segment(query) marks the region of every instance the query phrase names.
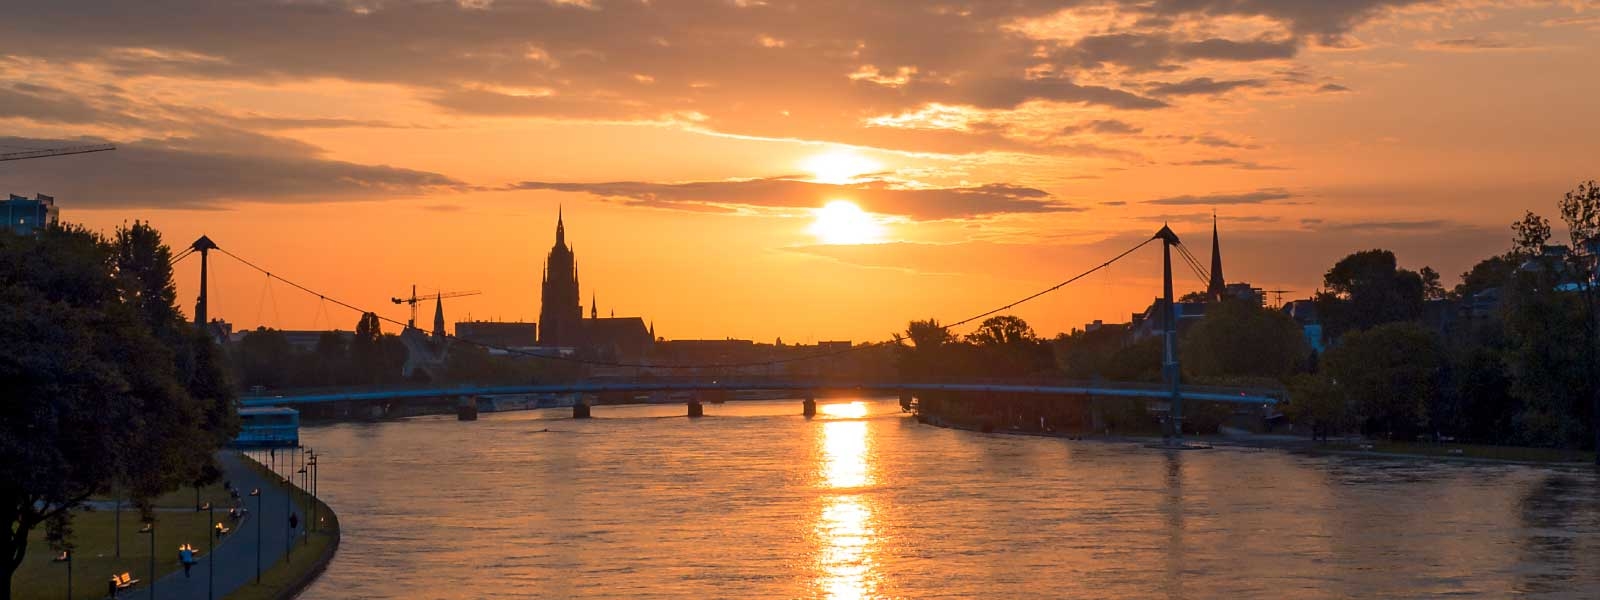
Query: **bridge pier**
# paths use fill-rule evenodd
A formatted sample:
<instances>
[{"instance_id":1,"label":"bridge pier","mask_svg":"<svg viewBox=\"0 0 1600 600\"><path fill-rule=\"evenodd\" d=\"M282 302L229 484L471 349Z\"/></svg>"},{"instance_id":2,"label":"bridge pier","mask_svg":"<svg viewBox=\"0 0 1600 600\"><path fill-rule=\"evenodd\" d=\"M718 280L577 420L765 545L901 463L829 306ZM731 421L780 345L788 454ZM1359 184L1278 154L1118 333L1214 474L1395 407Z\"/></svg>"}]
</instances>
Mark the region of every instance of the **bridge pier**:
<instances>
[{"instance_id":1,"label":"bridge pier","mask_svg":"<svg viewBox=\"0 0 1600 600\"><path fill-rule=\"evenodd\" d=\"M813 393L807 393L803 401L803 415L808 418L813 417L817 414L817 405Z\"/></svg>"},{"instance_id":2,"label":"bridge pier","mask_svg":"<svg viewBox=\"0 0 1600 600\"><path fill-rule=\"evenodd\" d=\"M592 407L588 403L587 399L580 395L575 401L573 405L573 411L572 418L577 419L587 419L591 418Z\"/></svg>"},{"instance_id":3,"label":"bridge pier","mask_svg":"<svg viewBox=\"0 0 1600 600\"><path fill-rule=\"evenodd\" d=\"M461 396L457 398L456 410L458 421L476 421L478 417L477 397L473 396Z\"/></svg>"},{"instance_id":4,"label":"bridge pier","mask_svg":"<svg viewBox=\"0 0 1600 600\"><path fill-rule=\"evenodd\" d=\"M687 402L687 416L691 418L696 418L704 416L704 407L698 395L696 395Z\"/></svg>"}]
</instances>

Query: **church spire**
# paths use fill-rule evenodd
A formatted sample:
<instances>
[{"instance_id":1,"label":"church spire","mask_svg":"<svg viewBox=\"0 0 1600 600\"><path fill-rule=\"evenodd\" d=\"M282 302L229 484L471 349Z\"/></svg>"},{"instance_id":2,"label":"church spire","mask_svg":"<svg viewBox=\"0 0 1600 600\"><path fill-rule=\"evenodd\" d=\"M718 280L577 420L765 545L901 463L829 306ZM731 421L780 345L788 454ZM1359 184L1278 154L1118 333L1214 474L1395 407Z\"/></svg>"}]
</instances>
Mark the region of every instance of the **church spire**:
<instances>
[{"instance_id":1,"label":"church spire","mask_svg":"<svg viewBox=\"0 0 1600 600\"><path fill-rule=\"evenodd\" d=\"M561 247L565 245L564 236L564 224L563 222L562 207L558 204L558 221L556 229L556 246Z\"/></svg>"},{"instance_id":2,"label":"church spire","mask_svg":"<svg viewBox=\"0 0 1600 600\"><path fill-rule=\"evenodd\" d=\"M434 321L433 326L433 336L437 339L442 339L446 336L445 325L445 319L442 306L442 293L436 296L436 304Z\"/></svg>"},{"instance_id":3,"label":"church spire","mask_svg":"<svg viewBox=\"0 0 1600 600\"><path fill-rule=\"evenodd\" d=\"M598 319L597 302L597 295L592 293L591 302L591 319Z\"/></svg>"},{"instance_id":4,"label":"church spire","mask_svg":"<svg viewBox=\"0 0 1600 600\"><path fill-rule=\"evenodd\" d=\"M1207 291L1208 298L1213 302L1220 301L1225 291L1226 286L1223 272L1216 213L1213 213L1213 228L1212 255L1210 273L1210 279Z\"/></svg>"}]
</instances>

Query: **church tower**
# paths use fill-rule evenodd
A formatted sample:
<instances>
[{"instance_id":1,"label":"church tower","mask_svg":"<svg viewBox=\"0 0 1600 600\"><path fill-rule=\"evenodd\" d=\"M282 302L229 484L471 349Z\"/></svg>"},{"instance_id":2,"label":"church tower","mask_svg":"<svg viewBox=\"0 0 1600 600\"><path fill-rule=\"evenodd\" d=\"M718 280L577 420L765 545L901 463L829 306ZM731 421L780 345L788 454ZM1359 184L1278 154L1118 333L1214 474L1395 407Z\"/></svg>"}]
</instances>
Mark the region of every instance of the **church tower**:
<instances>
[{"instance_id":1,"label":"church tower","mask_svg":"<svg viewBox=\"0 0 1600 600\"><path fill-rule=\"evenodd\" d=\"M1216 214L1213 218L1213 232L1210 277L1207 293L1208 300L1212 302L1219 302L1225 293L1226 287L1223 271L1222 258L1220 252L1220 247Z\"/></svg>"},{"instance_id":2,"label":"church tower","mask_svg":"<svg viewBox=\"0 0 1600 600\"><path fill-rule=\"evenodd\" d=\"M539 344L543 346L579 346L582 341L582 308L579 302L579 284L575 256L572 249L566 244L562 212L558 209L555 244L548 254L543 278L539 324Z\"/></svg>"}]
</instances>

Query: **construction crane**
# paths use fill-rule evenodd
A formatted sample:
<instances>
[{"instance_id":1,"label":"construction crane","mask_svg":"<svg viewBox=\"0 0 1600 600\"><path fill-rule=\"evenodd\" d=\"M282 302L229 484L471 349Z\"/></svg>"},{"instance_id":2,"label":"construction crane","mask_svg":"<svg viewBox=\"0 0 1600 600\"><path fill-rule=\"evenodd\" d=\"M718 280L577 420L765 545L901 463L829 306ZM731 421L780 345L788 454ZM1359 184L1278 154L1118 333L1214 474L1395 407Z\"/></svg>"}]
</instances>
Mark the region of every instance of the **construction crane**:
<instances>
[{"instance_id":1,"label":"construction crane","mask_svg":"<svg viewBox=\"0 0 1600 600\"><path fill-rule=\"evenodd\" d=\"M0 154L0 161L8 161L88 153L115 150L115 145L109 144L97 144L49 149L30 150Z\"/></svg>"},{"instance_id":2,"label":"construction crane","mask_svg":"<svg viewBox=\"0 0 1600 600\"><path fill-rule=\"evenodd\" d=\"M1295 290L1284 290L1280 289L1278 290L1264 290L1265 293L1275 294L1275 299L1276 307L1283 307L1283 294L1292 292Z\"/></svg>"},{"instance_id":3,"label":"construction crane","mask_svg":"<svg viewBox=\"0 0 1600 600\"><path fill-rule=\"evenodd\" d=\"M412 285L410 296L405 298L397 297L392 298L393 304L410 304L410 317L408 321L408 329L415 329L418 303L428 300L443 301L441 299L477 295L482 293L477 290L452 292L443 292L417 296L416 285Z\"/></svg>"}]
</instances>

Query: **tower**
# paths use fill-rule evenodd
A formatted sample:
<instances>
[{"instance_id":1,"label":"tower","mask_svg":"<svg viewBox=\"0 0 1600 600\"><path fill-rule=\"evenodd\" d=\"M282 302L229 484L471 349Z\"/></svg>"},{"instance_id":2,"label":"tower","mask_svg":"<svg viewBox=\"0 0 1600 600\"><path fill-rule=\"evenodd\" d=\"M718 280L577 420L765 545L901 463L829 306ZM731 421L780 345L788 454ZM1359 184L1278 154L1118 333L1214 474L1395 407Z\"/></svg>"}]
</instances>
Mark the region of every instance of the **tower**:
<instances>
[{"instance_id":1,"label":"tower","mask_svg":"<svg viewBox=\"0 0 1600 600\"><path fill-rule=\"evenodd\" d=\"M1207 292L1208 301L1219 302L1224 295L1226 286L1224 277L1217 224L1217 219L1214 212L1213 219L1213 232L1210 277Z\"/></svg>"},{"instance_id":2,"label":"tower","mask_svg":"<svg viewBox=\"0 0 1600 600\"><path fill-rule=\"evenodd\" d=\"M541 291L541 303L539 323L539 344L545 346L576 346L582 343L582 308L579 302L579 282L574 252L565 241L564 221L562 211L558 209L555 243L547 256Z\"/></svg>"},{"instance_id":3,"label":"tower","mask_svg":"<svg viewBox=\"0 0 1600 600\"><path fill-rule=\"evenodd\" d=\"M445 294L436 295L436 306L432 333L434 338L438 340L444 339L446 335L445 326L445 320L442 305L442 296Z\"/></svg>"}]
</instances>

